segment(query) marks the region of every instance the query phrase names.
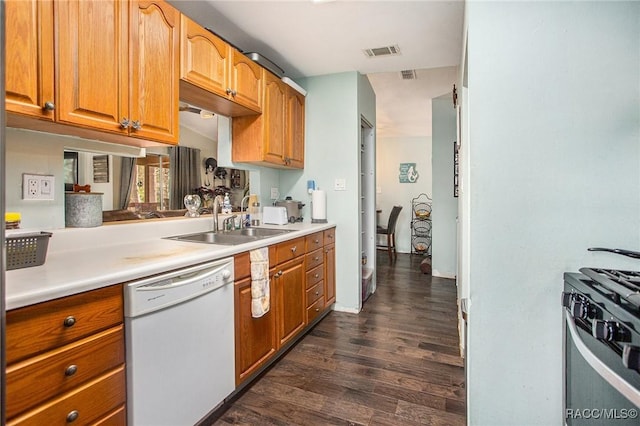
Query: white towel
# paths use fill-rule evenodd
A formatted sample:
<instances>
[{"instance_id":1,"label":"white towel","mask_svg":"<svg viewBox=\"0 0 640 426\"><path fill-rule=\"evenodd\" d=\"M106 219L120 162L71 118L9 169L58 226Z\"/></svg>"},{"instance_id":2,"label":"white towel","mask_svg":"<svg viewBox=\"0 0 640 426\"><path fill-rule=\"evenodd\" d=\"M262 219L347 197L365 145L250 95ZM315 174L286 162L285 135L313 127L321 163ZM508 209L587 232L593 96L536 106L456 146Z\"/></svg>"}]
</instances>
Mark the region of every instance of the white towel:
<instances>
[{"instance_id":1,"label":"white towel","mask_svg":"<svg viewBox=\"0 0 640 426\"><path fill-rule=\"evenodd\" d=\"M259 318L268 312L270 308L270 293L269 270L269 263L268 246L262 248L250 251L251 279L251 305L252 317Z\"/></svg>"}]
</instances>

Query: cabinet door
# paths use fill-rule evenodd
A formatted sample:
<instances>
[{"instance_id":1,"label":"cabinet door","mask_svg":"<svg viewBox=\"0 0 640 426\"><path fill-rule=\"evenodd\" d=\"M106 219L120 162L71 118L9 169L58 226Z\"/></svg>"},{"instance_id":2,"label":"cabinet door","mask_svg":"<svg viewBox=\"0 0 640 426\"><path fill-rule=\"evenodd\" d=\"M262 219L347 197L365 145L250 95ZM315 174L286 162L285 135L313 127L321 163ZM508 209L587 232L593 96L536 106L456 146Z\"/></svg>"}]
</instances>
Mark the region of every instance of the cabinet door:
<instances>
[{"instance_id":1,"label":"cabinet door","mask_svg":"<svg viewBox=\"0 0 640 426\"><path fill-rule=\"evenodd\" d=\"M226 98L229 85L228 77L230 65L229 55L230 49L228 44L184 15L181 15L181 73L180 78L210 92Z\"/></svg>"},{"instance_id":2,"label":"cabinet door","mask_svg":"<svg viewBox=\"0 0 640 426\"><path fill-rule=\"evenodd\" d=\"M49 1L5 1L5 30L6 34L5 53L5 99L7 112L13 112L53 120L54 112L52 108L46 109L45 103L54 104L54 60L53 51L54 47L53 36L53 3Z\"/></svg>"},{"instance_id":3,"label":"cabinet door","mask_svg":"<svg viewBox=\"0 0 640 426\"><path fill-rule=\"evenodd\" d=\"M277 304L276 311L278 315L277 321L278 337L279 346L285 345L288 341L294 337L304 328L306 316L304 274L304 256L299 256L293 260L276 267L276 273L272 281L276 290Z\"/></svg>"},{"instance_id":4,"label":"cabinet door","mask_svg":"<svg viewBox=\"0 0 640 426\"><path fill-rule=\"evenodd\" d=\"M324 247L324 265L325 271L324 275L325 295L325 306L328 306L335 302L336 298L335 279L335 244L330 244Z\"/></svg>"},{"instance_id":5,"label":"cabinet door","mask_svg":"<svg viewBox=\"0 0 640 426\"><path fill-rule=\"evenodd\" d=\"M132 136L177 144L179 127L179 33L180 13L170 5L162 0L146 1L131 1L130 17L131 79L130 114Z\"/></svg>"},{"instance_id":6,"label":"cabinet door","mask_svg":"<svg viewBox=\"0 0 640 426\"><path fill-rule=\"evenodd\" d=\"M251 312L251 278L246 278L235 283L235 349L236 371L236 385L238 385L265 364L276 351L277 347L275 319L273 300L273 281L271 286L272 304L270 311L260 318L253 318Z\"/></svg>"},{"instance_id":7,"label":"cabinet door","mask_svg":"<svg viewBox=\"0 0 640 426\"><path fill-rule=\"evenodd\" d=\"M232 48L231 78L231 82L230 86L233 91L232 99L238 103L257 112L261 112L262 108L262 88L263 68L236 50Z\"/></svg>"},{"instance_id":8,"label":"cabinet door","mask_svg":"<svg viewBox=\"0 0 640 426\"><path fill-rule=\"evenodd\" d=\"M123 118L128 116L128 43L127 36L128 18L127 3L118 0L102 1L55 2L58 71L57 80L57 101L58 121L114 132L128 133L119 123Z\"/></svg>"},{"instance_id":9,"label":"cabinet door","mask_svg":"<svg viewBox=\"0 0 640 426\"><path fill-rule=\"evenodd\" d=\"M288 167L304 169L304 152L305 130L305 97L294 89L287 87L287 101L286 110L287 114L286 121L286 148L285 157Z\"/></svg>"},{"instance_id":10,"label":"cabinet door","mask_svg":"<svg viewBox=\"0 0 640 426\"><path fill-rule=\"evenodd\" d=\"M265 73L265 88L263 109L264 129L264 161L279 164L284 164L285 150L284 152L285 136L285 99L286 87L281 81L270 73Z\"/></svg>"}]
</instances>

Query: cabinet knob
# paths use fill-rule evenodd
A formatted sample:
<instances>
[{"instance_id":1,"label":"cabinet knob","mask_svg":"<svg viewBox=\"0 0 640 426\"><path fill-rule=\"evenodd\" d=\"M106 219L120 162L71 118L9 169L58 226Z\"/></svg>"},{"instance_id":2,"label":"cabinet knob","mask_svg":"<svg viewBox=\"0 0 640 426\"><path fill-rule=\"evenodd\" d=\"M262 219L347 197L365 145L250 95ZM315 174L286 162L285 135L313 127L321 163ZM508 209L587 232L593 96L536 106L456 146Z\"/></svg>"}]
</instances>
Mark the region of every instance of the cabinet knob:
<instances>
[{"instance_id":1,"label":"cabinet knob","mask_svg":"<svg viewBox=\"0 0 640 426\"><path fill-rule=\"evenodd\" d=\"M313 276L316 278L320 277L319 276L319 274L317 273Z\"/></svg>"},{"instance_id":2,"label":"cabinet knob","mask_svg":"<svg viewBox=\"0 0 640 426\"><path fill-rule=\"evenodd\" d=\"M316 296L319 295L319 291L316 291L315 294Z\"/></svg>"},{"instance_id":3,"label":"cabinet knob","mask_svg":"<svg viewBox=\"0 0 640 426\"><path fill-rule=\"evenodd\" d=\"M138 120L136 120L131 123L133 129L136 130L140 130L142 127L142 125L140 121Z\"/></svg>"},{"instance_id":4,"label":"cabinet knob","mask_svg":"<svg viewBox=\"0 0 640 426\"><path fill-rule=\"evenodd\" d=\"M333 239L334 237L334 235L332 234L328 234L328 238L329 238Z\"/></svg>"},{"instance_id":5,"label":"cabinet knob","mask_svg":"<svg viewBox=\"0 0 640 426\"><path fill-rule=\"evenodd\" d=\"M65 318L63 322L64 326L68 328L73 326L76 322L76 318L73 316L69 316Z\"/></svg>"},{"instance_id":6,"label":"cabinet knob","mask_svg":"<svg viewBox=\"0 0 640 426\"><path fill-rule=\"evenodd\" d=\"M274 276L274 278L277 278L283 275L283 271L281 270L277 272Z\"/></svg>"},{"instance_id":7,"label":"cabinet knob","mask_svg":"<svg viewBox=\"0 0 640 426\"><path fill-rule=\"evenodd\" d=\"M123 118L120 123L121 128L123 129L127 129L129 127L130 123L130 122L127 118Z\"/></svg>"},{"instance_id":8,"label":"cabinet knob","mask_svg":"<svg viewBox=\"0 0 640 426\"><path fill-rule=\"evenodd\" d=\"M77 410L73 410L67 414L66 419L67 423L70 423L75 421L79 417L79 413Z\"/></svg>"},{"instance_id":9,"label":"cabinet knob","mask_svg":"<svg viewBox=\"0 0 640 426\"><path fill-rule=\"evenodd\" d=\"M295 253L297 249L297 246L293 246L291 249L292 253Z\"/></svg>"},{"instance_id":10,"label":"cabinet knob","mask_svg":"<svg viewBox=\"0 0 640 426\"><path fill-rule=\"evenodd\" d=\"M76 374L78 368L77 365L69 365L65 370L64 374L66 375L64 376L70 377Z\"/></svg>"},{"instance_id":11,"label":"cabinet knob","mask_svg":"<svg viewBox=\"0 0 640 426\"><path fill-rule=\"evenodd\" d=\"M51 101L46 101L44 105L44 110L48 111L52 111L55 110L55 104Z\"/></svg>"},{"instance_id":12,"label":"cabinet knob","mask_svg":"<svg viewBox=\"0 0 640 426\"><path fill-rule=\"evenodd\" d=\"M317 255L314 259L315 261L319 261L320 259Z\"/></svg>"},{"instance_id":13,"label":"cabinet knob","mask_svg":"<svg viewBox=\"0 0 640 426\"><path fill-rule=\"evenodd\" d=\"M320 308L315 308L315 312L319 312L320 310Z\"/></svg>"},{"instance_id":14,"label":"cabinet knob","mask_svg":"<svg viewBox=\"0 0 640 426\"><path fill-rule=\"evenodd\" d=\"M319 244L320 243L318 239L316 239L315 242L315 244Z\"/></svg>"},{"instance_id":15,"label":"cabinet knob","mask_svg":"<svg viewBox=\"0 0 640 426\"><path fill-rule=\"evenodd\" d=\"M226 90L226 94L229 95L233 96L234 98L237 95L237 91L235 90L230 89L232 88L227 88Z\"/></svg>"}]
</instances>

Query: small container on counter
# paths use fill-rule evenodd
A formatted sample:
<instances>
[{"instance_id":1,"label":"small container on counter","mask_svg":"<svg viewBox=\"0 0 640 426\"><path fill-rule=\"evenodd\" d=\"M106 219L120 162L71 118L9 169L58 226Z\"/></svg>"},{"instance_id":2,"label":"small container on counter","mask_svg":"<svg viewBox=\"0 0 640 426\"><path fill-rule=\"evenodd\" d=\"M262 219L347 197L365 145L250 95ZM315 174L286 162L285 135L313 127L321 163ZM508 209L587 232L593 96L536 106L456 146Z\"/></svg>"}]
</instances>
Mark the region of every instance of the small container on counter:
<instances>
[{"instance_id":1,"label":"small container on counter","mask_svg":"<svg viewBox=\"0 0 640 426\"><path fill-rule=\"evenodd\" d=\"M250 221L251 226L260 226L262 218L262 213L261 209L260 204L259 202L254 202L250 207L249 209Z\"/></svg>"},{"instance_id":2,"label":"small container on counter","mask_svg":"<svg viewBox=\"0 0 640 426\"><path fill-rule=\"evenodd\" d=\"M20 228L21 218L21 214L18 212L6 212L5 215L5 229L9 230L10 229L18 229Z\"/></svg>"}]
</instances>

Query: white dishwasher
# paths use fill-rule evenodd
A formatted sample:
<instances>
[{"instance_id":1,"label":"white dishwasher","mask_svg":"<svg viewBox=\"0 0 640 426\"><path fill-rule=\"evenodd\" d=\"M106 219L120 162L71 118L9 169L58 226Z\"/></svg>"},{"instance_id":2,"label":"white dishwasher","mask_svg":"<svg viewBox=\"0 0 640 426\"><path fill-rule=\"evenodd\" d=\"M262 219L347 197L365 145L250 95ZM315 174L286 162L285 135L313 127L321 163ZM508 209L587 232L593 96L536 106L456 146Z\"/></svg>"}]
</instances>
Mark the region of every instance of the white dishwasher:
<instances>
[{"instance_id":1,"label":"white dishwasher","mask_svg":"<svg viewBox=\"0 0 640 426\"><path fill-rule=\"evenodd\" d=\"M195 424L222 402L235 389L234 364L234 298L233 293L234 267L233 258L227 258L128 283L125 288L125 326L126 336L127 406L129 426L190 426Z\"/></svg>"}]
</instances>

